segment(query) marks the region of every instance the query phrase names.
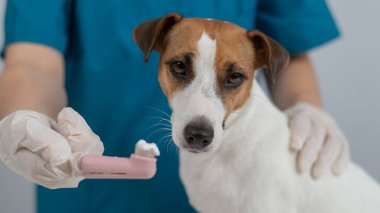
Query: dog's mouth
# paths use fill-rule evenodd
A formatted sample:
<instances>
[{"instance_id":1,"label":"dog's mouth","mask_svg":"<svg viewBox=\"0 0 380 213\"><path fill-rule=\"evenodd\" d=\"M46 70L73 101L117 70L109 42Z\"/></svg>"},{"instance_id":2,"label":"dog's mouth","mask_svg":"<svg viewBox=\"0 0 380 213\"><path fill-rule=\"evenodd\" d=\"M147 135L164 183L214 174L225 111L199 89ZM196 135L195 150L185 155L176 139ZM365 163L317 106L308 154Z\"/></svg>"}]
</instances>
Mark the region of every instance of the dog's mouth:
<instances>
[{"instance_id":1,"label":"dog's mouth","mask_svg":"<svg viewBox=\"0 0 380 213\"><path fill-rule=\"evenodd\" d=\"M196 154L205 153L210 151L210 147L202 148L203 149L192 148L188 146L185 145L185 146L180 147L180 149L182 149L188 152Z\"/></svg>"}]
</instances>

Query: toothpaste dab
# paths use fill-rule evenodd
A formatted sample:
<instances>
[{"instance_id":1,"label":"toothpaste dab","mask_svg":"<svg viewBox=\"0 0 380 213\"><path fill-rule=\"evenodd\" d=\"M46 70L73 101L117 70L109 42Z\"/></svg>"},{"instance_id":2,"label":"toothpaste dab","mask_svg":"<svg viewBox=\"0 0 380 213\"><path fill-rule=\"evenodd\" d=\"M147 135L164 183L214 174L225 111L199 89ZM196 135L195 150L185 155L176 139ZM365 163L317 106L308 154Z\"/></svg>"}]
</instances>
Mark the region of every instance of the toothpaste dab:
<instances>
[{"instance_id":1,"label":"toothpaste dab","mask_svg":"<svg viewBox=\"0 0 380 213\"><path fill-rule=\"evenodd\" d=\"M148 143L144 140L140 140L136 143L135 148L135 154L142 156L151 158L155 158L155 157L160 155L160 151L159 150L155 143Z\"/></svg>"}]
</instances>

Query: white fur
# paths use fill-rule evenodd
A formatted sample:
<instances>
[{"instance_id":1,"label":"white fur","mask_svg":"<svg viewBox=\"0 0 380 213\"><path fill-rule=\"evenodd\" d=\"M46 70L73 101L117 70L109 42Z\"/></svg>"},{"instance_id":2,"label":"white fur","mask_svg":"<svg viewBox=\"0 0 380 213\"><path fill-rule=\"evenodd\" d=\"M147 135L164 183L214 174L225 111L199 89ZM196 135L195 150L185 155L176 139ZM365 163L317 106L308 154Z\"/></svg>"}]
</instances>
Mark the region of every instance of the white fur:
<instances>
[{"instance_id":1,"label":"white fur","mask_svg":"<svg viewBox=\"0 0 380 213\"><path fill-rule=\"evenodd\" d=\"M255 82L250 97L242 108L231 115L227 121L220 147L212 152L196 154L187 152L183 150L180 151L180 175L185 187L191 203L199 212L208 213L239 212L269 213L380 213L380 189L377 183L355 164L351 164L347 170L340 177L326 176L316 181L308 174L301 175L297 174L295 166L295 154L289 150L289 133L286 116L273 106L265 96L259 85Z\"/></svg>"},{"instance_id":2,"label":"white fur","mask_svg":"<svg viewBox=\"0 0 380 213\"><path fill-rule=\"evenodd\" d=\"M198 43L198 55L194 60L194 65L195 79L184 90L179 92L174 95L171 104L172 110L173 112L171 117L173 130L173 138L176 144L180 147L186 142L183 136L183 131L186 125L194 119L200 116L203 116L209 120L214 130L214 138L211 144L207 149L211 149L218 144L219 144L222 138L222 124L224 113L222 101L215 93L216 79L214 64L215 63L216 45L216 41L211 39L206 33L203 33Z\"/></svg>"},{"instance_id":3,"label":"white fur","mask_svg":"<svg viewBox=\"0 0 380 213\"><path fill-rule=\"evenodd\" d=\"M216 41L211 39L207 34L203 33L198 43L198 56L195 60L195 78L191 84L175 94L171 102L172 108L173 138L177 146L182 147L184 143L183 130L186 124L198 116L205 116L212 123L215 135L208 152L195 154L181 149L180 154L180 175L185 187L191 203L198 211L205 213L242 212L265 213L380 213L380 189L376 182L355 164L351 164L345 173L339 177L328 176L316 181L308 174L301 175L297 174L295 166L295 154L289 150L289 131L285 115L272 105L256 82L252 88L251 95L243 107L229 116L224 132L222 126L224 111L222 102L215 92L216 82L215 67Z\"/></svg>"}]
</instances>

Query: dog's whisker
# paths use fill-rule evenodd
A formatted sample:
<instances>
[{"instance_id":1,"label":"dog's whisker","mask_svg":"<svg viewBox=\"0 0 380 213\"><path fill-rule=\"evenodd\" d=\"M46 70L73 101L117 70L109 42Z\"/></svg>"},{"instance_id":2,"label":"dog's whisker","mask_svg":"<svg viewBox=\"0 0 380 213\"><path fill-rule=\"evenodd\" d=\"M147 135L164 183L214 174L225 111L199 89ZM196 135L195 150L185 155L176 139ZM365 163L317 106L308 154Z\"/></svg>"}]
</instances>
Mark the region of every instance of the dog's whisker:
<instances>
[{"instance_id":1,"label":"dog's whisker","mask_svg":"<svg viewBox=\"0 0 380 213\"><path fill-rule=\"evenodd\" d=\"M172 126L168 124L162 123L157 123L155 124L154 124L147 128L146 130L152 129L153 127L161 125L164 127L168 127L171 128Z\"/></svg>"},{"instance_id":2,"label":"dog's whisker","mask_svg":"<svg viewBox=\"0 0 380 213\"><path fill-rule=\"evenodd\" d=\"M169 144L173 146L173 149L175 152L177 156L179 152L179 149L175 144L174 142L170 137Z\"/></svg>"},{"instance_id":3,"label":"dog's whisker","mask_svg":"<svg viewBox=\"0 0 380 213\"><path fill-rule=\"evenodd\" d=\"M176 146L173 141L173 143L171 143L172 141L172 137L170 137L166 139L166 143L168 143L169 147L174 146L172 145Z\"/></svg>"},{"instance_id":4,"label":"dog's whisker","mask_svg":"<svg viewBox=\"0 0 380 213\"><path fill-rule=\"evenodd\" d=\"M173 143L172 143L169 141L170 144L172 144L173 150L177 155L178 153L178 147Z\"/></svg>"},{"instance_id":5,"label":"dog's whisker","mask_svg":"<svg viewBox=\"0 0 380 213\"><path fill-rule=\"evenodd\" d=\"M169 128L161 128L159 129L158 129L154 131L147 136L147 140L148 139L153 135L159 132L166 131L170 131L171 133L171 129Z\"/></svg>"},{"instance_id":6,"label":"dog's whisker","mask_svg":"<svg viewBox=\"0 0 380 213\"><path fill-rule=\"evenodd\" d=\"M167 135L163 137L157 142L158 144L162 142L166 143L165 142L166 140L171 137L171 134L170 134L168 135Z\"/></svg>"},{"instance_id":7,"label":"dog's whisker","mask_svg":"<svg viewBox=\"0 0 380 213\"><path fill-rule=\"evenodd\" d=\"M164 142L166 145L167 152L171 152L172 146L176 147L176 146L172 140L172 135L169 136L171 137L167 137Z\"/></svg>"},{"instance_id":8,"label":"dog's whisker","mask_svg":"<svg viewBox=\"0 0 380 213\"><path fill-rule=\"evenodd\" d=\"M159 117L149 117L147 118L156 119L160 119L160 121L166 121L170 123L171 125L171 121L165 118Z\"/></svg>"},{"instance_id":9,"label":"dog's whisker","mask_svg":"<svg viewBox=\"0 0 380 213\"><path fill-rule=\"evenodd\" d=\"M170 143L172 136L171 134L170 137L166 138L165 143L170 144Z\"/></svg>"},{"instance_id":10,"label":"dog's whisker","mask_svg":"<svg viewBox=\"0 0 380 213\"><path fill-rule=\"evenodd\" d=\"M170 150L169 151L170 144L169 143L165 143L166 147L165 145L166 148L166 150L169 154Z\"/></svg>"},{"instance_id":11,"label":"dog's whisker","mask_svg":"<svg viewBox=\"0 0 380 213\"><path fill-rule=\"evenodd\" d=\"M161 110L151 106L144 106L146 107L157 111L161 113L169 118L170 118L170 115L167 113Z\"/></svg>"},{"instance_id":12,"label":"dog's whisker","mask_svg":"<svg viewBox=\"0 0 380 213\"><path fill-rule=\"evenodd\" d=\"M175 147L175 153L178 157L179 151L179 149L176 145Z\"/></svg>"}]
</instances>

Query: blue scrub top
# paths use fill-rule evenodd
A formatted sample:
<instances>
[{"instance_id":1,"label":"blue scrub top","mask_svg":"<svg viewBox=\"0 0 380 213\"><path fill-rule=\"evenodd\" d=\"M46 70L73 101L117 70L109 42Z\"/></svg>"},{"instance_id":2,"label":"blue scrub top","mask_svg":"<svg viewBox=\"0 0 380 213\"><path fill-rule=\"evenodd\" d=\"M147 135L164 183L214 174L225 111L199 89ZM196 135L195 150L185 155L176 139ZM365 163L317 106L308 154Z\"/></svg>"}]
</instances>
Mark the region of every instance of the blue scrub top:
<instances>
[{"instance_id":1,"label":"blue scrub top","mask_svg":"<svg viewBox=\"0 0 380 213\"><path fill-rule=\"evenodd\" d=\"M324 0L207 0L178 1L174 0L141 0L137 1L127 0L51 0L43 1L21 0L9 0L7 6L5 28L5 46L15 42L34 42L52 47L64 55L66 68L66 86L70 106L79 112L103 141L105 146L105 155L116 156L127 156L133 152L135 142L142 137L152 142L159 142L161 154L158 160L158 174L151 180L83 180L77 189L68 189L50 190L38 186L38 212L44 213L53 212L57 213L70 212L193 212L188 202L178 174L178 151L167 141L161 140L169 131L158 131L146 138L159 127L148 128L161 120L154 117L166 117L151 106L170 114L166 99L161 92L157 79L158 56L154 53L147 64L143 62L143 55L132 39L132 29L142 22L162 16L170 12L176 12L188 17L205 17L230 21L248 29L259 29L280 42L293 54L301 53L326 42L338 36L338 32Z\"/></svg>"}]
</instances>

